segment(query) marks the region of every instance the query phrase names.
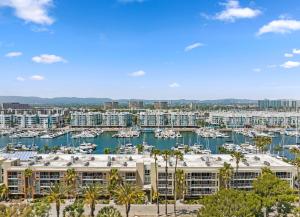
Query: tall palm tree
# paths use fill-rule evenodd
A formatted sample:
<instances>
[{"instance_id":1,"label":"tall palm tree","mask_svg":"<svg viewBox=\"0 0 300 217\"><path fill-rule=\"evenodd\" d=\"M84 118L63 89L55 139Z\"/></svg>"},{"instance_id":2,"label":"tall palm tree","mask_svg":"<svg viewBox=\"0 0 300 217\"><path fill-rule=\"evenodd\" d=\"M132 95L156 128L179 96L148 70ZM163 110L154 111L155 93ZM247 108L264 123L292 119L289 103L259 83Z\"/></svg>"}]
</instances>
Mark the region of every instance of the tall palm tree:
<instances>
[{"instance_id":1,"label":"tall palm tree","mask_svg":"<svg viewBox=\"0 0 300 217\"><path fill-rule=\"evenodd\" d=\"M294 147L290 150L291 151L289 152L293 154L295 159L300 156L300 149L295 147Z\"/></svg>"},{"instance_id":2,"label":"tall palm tree","mask_svg":"<svg viewBox=\"0 0 300 217\"><path fill-rule=\"evenodd\" d=\"M180 169L177 169L176 174L176 189L178 197L184 200L185 193L186 187L186 183L184 170Z\"/></svg>"},{"instance_id":3,"label":"tall palm tree","mask_svg":"<svg viewBox=\"0 0 300 217\"><path fill-rule=\"evenodd\" d=\"M119 173L119 170L115 168L113 168L110 170L109 177L109 183L108 190L111 198L112 195L113 197L113 193L116 186L122 183L122 178Z\"/></svg>"},{"instance_id":4,"label":"tall palm tree","mask_svg":"<svg viewBox=\"0 0 300 217\"><path fill-rule=\"evenodd\" d=\"M69 168L66 173L65 178L64 176L66 184L72 188L68 189L71 191L67 194L69 195L72 195L74 198L76 194L76 184L77 174L74 168Z\"/></svg>"},{"instance_id":5,"label":"tall palm tree","mask_svg":"<svg viewBox=\"0 0 300 217\"><path fill-rule=\"evenodd\" d=\"M277 152L278 157L279 156L281 151L284 149L279 145L277 145L274 147L274 151Z\"/></svg>"},{"instance_id":6,"label":"tall palm tree","mask_svg":"<svg viewBox=\"0 0 300 217\"><path fill-rule=\"evenodd\" d=\"M158 216L160 212L159 207L159 199L158 184L158 179L157 164L158 157L160 154L160 150L156 149L152 149L151 153L151 157L155 158L154 159L155 173L155 181L156 185L155 183L156 190L155 188L156 198L157 210L157 214Z\"/></svg>"},{"instance_id":7,"label":"tall palm tree","mask_svg":"<svg viewBox=\"0 0 300 217\"><path fill-rule=\"evenodd\" d=\"M169 159L171 155L171 151L169 150L165 150L161 152L162 155L165 162L165 214L167 217L168 209L167 211L168 200L167 202L168 196L168 165Z\"/></svg>"},{"instance_id":8,"label":"tall palm tree","mask_svg":"<svg viewBox=\"0 0 300 217\"><path fill-rule=\"evenodd\" d=\"M261 136L256 136L255 138L254 136L254 141L255 145L260 152L261 153L263 153L266 147L272 143L272 139L271 137Z\"/></svg>"},{"instance_id":9,"label":"tall palm tree","mask_svg":"<svg viewBox=\"0 0 300 217\"><path fill-rule=\"evenodd\" d=\"M87 186L84 190L84 197L85 203L89 205L90 207L90 216L93 217L94 217L95 206L98 198L100 197L102 191L102 187L96 184L94 184Z\"/></svg>"},{"instance_id":10,"label":"tall palm tree","mask_svg":"<svg viewBox=\"0 0 300 217\"><path fill-rule=\"evenodd\" d=\"M174 216L176 217L176 208L177 192L177 170L178 160L183 160L183 156L182 152L178 151L173 151L172 155L175 157L175 161L174 174Z\"/></svg>"},{"instance_id":11,"label":"tall palm tree","mask_svg":"<svg viewBox=\"0 0 300 217\"><path fill-rule=\"evenodd\" d=\"M27 200L28 196L33 196L32 195L32 189L33 191L32 186L33 186L31 182L32 178L33 172L31 168L26 168L24 172L25 182L25 197ZM29 188L31 192L30 195L29 194Z\"/></svg>"},{"instance_id":12,"label":"tall palm tree","mask_svg":"<svg viewBox=\"0 0 300 217\"><path fill-rule=\"evenodd\" d=\"M50 187L50 191L48 196L47 197L49 202L51 203L55 203L56 205L56 209L57 217L59 217L60 213L60 209L61 205L62 204L66 201L64 200L68 192L68 188L63 185L59 183L57 183Z\"/></svg>"},{"instance_id":13,"label":"tall palm tree","mask_svg":"<svg viewBox=\"0 0 300 217\"><path fill-rule=\"evenodd\" d=\"M231 156L234 160L235 158L236 167L236 169L235 173L237 177L238 174L239 164L241 160L245 159L244 155L240 152L235 151L233 152L232 152ZM238 187L237 185L233 187Z\"/></svg>"},{"instance_id":14,"label":"tall palm tree","mask_svg":"<svg viewBox=\"0 0 300 217\"><path fill-rule=\"evenodd\" d=\"M131 185L127 183L123 183L125 184L121 184L116 190L115 188L114 195L115 193L117 203L120 204L125 205L126 215L126 217L128 217L131 208L131 204L135 203L141 199L143 196L144 198L144 193L141 189L136 186Z\"/></svg>"},{"instance_id":15,"label":"tall palm tree","mask_svg":"<svg viewBox=\"0 0 300 217\"><path fill-rule=\"evenodd\" d=\"M297 180L298 184L297 182L298 189L296 190L298 190L298 194L299 202L298 200L299 206L300 208L300 170L299 172L300 168L300 159L299 157L293 160L293 164L296 166L297 170Z\"/></svg>"},{"instance_id":16,"label":"tall palm tree","mask_svg":"<svg viewBox=\"0 0 300 217\"><path fill-rule=\"evenodd\" d=\"M223 167L219 169L220 186L221 187L225 187L223 188L228 189L230 186L230 181L232 177L233 172L233 168L232 168L231 164L229 164L225 162L224 161L224 165Z\"/></svg>"},{"instance_id":17,"label":"tall palm tree","mask_svg":"<svg viewBox=\"0 0 300 217\"><path fill-rule=\"evenodd\" d=\"M0 199L2 200L6 200L8 198L9 192L9 188L4 184L3 183L0 187Z\"/></svg>"}]
</instances>

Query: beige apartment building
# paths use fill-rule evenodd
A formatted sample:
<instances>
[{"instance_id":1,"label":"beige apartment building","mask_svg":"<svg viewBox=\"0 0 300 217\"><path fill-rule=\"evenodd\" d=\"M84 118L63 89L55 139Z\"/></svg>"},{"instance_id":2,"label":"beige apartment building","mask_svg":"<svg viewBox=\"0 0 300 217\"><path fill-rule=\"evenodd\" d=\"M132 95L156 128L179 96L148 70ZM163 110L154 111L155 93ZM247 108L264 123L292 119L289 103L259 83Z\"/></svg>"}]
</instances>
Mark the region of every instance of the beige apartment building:
<instances>
[{"instance_id":1,"label":"beige apartment building","mask_svg":"<svg viewBox=\"0 0 300 217\"><path fill-rule=\"evenodd\" d=\"M0 159L1 168L2 170L1 181L8 186L9 190L11 196L24 197L26 179L33 188L33 192L34 196L45 195L54 183L64 182L66 173L69 168L74 168L76 172L77 176L76 186L78 191L83 187L94 183L98 183L104 185L108 185L110 172L113 168L117 169L124 182L138 185L150 194L151 191L156 188L154 159L147 155L81 155L51 154L47 155L43 154L34 156L27 159L14 157L14 155L4 156ZM186 191L185 196L191 198L212 194L219 190L219 169L223 166L224 162L230 163L235 169L235 162L230 155L185 155L183 161L178 161L178 169L183 169L185 176ZM289 182L290 186L294 186L294 179L296 175L296 169L291 165L271 156L267 155L250 154L245 156L245 160L239 164L239 170L234 175L230 184L236 188L248 190L252 188L252 183L261 172L262 167L268 167L280 178ZM160 156L158 159L158 188L161 195L165 195L166 178L165 175L165 162ZM175 159L171 157L168 163L168 181L167 195L172 197L174 190L174 173ZM30 168L33 172L32 177L25 179L25 169Z\"/></svg>"}]
</instances>

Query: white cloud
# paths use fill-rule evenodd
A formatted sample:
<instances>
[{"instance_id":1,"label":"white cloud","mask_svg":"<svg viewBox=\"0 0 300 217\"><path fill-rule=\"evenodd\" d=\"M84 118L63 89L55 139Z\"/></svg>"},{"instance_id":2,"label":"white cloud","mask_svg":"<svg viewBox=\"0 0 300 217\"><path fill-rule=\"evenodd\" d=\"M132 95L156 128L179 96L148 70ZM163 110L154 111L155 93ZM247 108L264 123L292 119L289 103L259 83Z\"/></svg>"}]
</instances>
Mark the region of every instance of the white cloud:
<instances>
[{"instance_id":1,"label":"white cloud","mask_svg":"<svg viewBox=\"0 0 300 217\"><path fill-rule=\"evenodd\" d=\"M129 76L134 77L141 77L145 75L146 73L146 72L142 70L138 70L140 71L133 72L129 74Z\"/></svg>"},{"instance_id":2,"label":"white cloud","mask_svg":"<svg viewBox=\"0 0 300 217\"><path fill-rule=\"evenodd\" d=\"M10 7L14 9L15 11L15 15L19 18L25 20L26 22L30 22L38 24L51 25L54 21L55 20L48 15L48 10L49 8L52 4L53 0L0 0L0 7Z\"/></svg>"},{"instance_id":3,"label":"white cloud","mask_svg":"<svg viewBox=\"0 0 300 217\"><path fill-rule=\"evenodd\" d=\"M268 33L282 33L280 34L290 33L293 31L295 31L300 30L300 21L294 20L290 20L283 19L279 20L275 20L261 27L258 32L257 35L260 35Z\"/></svg>"},{"instance_id":4,"label":"white cloud","mask_svg":"<svg viewBox=\"0 0 300 217\"><path fill-rule=\"evenodd\" d=\"M300 66L300 62L290 61L289 61L285 62L285 63L281 65L281 67L289 69L291 68L295 68Z\"/></svg>"},{"instance_id":5,"label":"white cloud","mask_svg":"<svg viewBox=\"0 0 300 217\"><path fill-rule=\"evenodd\" d=\"M261 68L254 68L253 71L256 72L261 72L262 71Z\"/></svg>"},{"instance_id":6,"label":"white cloud","mask_svg":"<svg viewBox=\"0 0 300 217\"><path fill-rule=\"evenodd\" d=\"M34 75L30 77L31 80L40 81L45 79L43 76L39 75Z\"/></svg>"},{"instance_id":7,"label":"white cloud","mask_svg":"<svg viewBox=\"0 0 300 217\"><path fill-rule=\"evenodd\" d=\"M293 54L300 54L300 49L293 49L292 53L293 51Z\"/></svg>"},{"instance_id":8,"label":"white cloud","mask_svg":"<svg viewBox=\"0 0 300 217\"><path fill-rule=\"evenodd\" d=\"M25 81L27 79L23 78L25 77L20 76L16 77L16 80L21 81Z\"/></svg>"},{"instance_id":9,"label":"white cloud","mask_svg":"<svg viewBox=\"0 0 300 217\"><path fill-rule=\"evenodd\" d=\"M229 0L227 1L228 2L221 4L225 6L225 9L219 13L218 12L215 16L215 19L219 20L224 21L234 22L235 20L240 19L253 18L259 16L261 13L261 11L257 9L253 9L248 7L241 7L238 0Z\"/></svg>"},{"instance_id":10,"label":"white cloud","mask_svg":"<svg viewBox=\"0 0 300 217\"><path fill-rule=\"evenodd\" d=\"M61 62L65 62L67 61L63 58L59 56L46 54L41 54L43 55L37 56L32 57L32 61L38 63L50 64L55 63Z\"/></svg>"},{"instance_id":11,"label":"white cloud","mask_svg":"<svg viewBox=\"0 0 300 217\"><path fill-rule=\"evenodd\" d=\"M284 56L288 58L290 58L294 56L293 54L289 53L285 53Z\"/></svg>"},{"instance_id":12,"label":"white cloud","mask_svg":"<svg viewBox=\"0 0 300 217\"><path fill-rule=\"evenodd\" d=\"M196 48L204 46L204 44L198 42L193 44L186 46L188 47L185 47L184 51L187 52L192 50Z\"/></svg>"},{"instance_id":13,"label":"white cloud","mask_svg":"<svg viewBox=\"0 0 300 217\"><path fill-rule=\"evenodd\" d=\"M169 86L169 87L174 88L180 87L180 85L178 83L174 82L175 83L171 83Z\"/></svg>"},{"instance_id":14,"label":"white cloud","mask_svg":"<svg viewBox=\"0 0 300 217\"><path fill-rule=\"evenodd\" d=\"M5 55L5 56L10 58L14 57L18 57L22 55L22 52L10 52Z\"/></svg>"}]
</instances>

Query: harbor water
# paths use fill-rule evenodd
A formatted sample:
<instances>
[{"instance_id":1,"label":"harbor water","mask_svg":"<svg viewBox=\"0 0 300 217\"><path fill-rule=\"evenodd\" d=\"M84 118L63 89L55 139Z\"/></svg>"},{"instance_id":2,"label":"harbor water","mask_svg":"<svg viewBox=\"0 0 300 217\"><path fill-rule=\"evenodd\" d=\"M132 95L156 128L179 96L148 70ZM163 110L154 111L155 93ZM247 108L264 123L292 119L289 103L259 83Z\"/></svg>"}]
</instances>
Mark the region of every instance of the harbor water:
<instances>
[{"instance_id":1,"label":"harbor water","mask_svg":"<svg viewBox=\"0 0 300 217\"><path fill-rule=\"evenodd\" d=\"M26 145L30 145L34 144L41 148L46 144L50 147L59 146L78 146L82 143L86 142L96 144L97 146L96 150L92 153L99 154L103 153L104 149L108 148L113 151L117 149L121 144L131 143L135 145L141 144L145 142L161 150L170 149L177 144L181 144L192 145L196 143L202 145L206 149L210 149L212 153L218 153L218 148L225 143L232 143L239 144L247 142L252 143L252 139L236 133L227 134L231 137L227 138L203 138L199 136L193 132L182 132L182 138L168 138L170 139L155 138L154 133L148 132L141 133L139 137L131 138L115 138L111 137L117 132L105 132L100 135L94 138L72 139L71 133L56 138L50 139L42 139L38 137L32 138L28 138L12 139L7 136L0 137L0 147L3 148L10 143L21 143ZM272 143L270 146L270 152L276 154L273 148L278 145L282 146L285 145L296 144L297 142L296 137L281 135L276 133L276 137L272 137ZM293 156L288 149L284 149L284 151L280 153L280 155L288 158L292 158Z\"/></svg>"}]
</instances>

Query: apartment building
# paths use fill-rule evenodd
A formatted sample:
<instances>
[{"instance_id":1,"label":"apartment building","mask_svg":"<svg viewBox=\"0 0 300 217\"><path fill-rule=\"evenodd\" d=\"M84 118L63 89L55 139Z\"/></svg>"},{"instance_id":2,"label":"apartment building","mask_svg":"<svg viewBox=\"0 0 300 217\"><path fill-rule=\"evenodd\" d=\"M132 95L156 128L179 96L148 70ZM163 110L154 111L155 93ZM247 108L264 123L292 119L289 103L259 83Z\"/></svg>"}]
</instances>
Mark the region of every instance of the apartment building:
<instances>
[{"instance_id":1,"label":"apartment building","mask_svg":"<svg viewBox=\"0 0 300 217\"><path fill-rule=\"evenodd\" d=\"M33 195L41 195L46 194L51 186L55 183L64 183L67 169L71 168L75 169L77 176L76 185L78 190L82 187L94 183L98 183L107 186L109 182L109 177L111 169L117 169L124 182L138 185L147 192L151 192L152 189L156 189L155 170L154 159L147 155L68 155L64 154L56 155L51 154L49 155L38 155L21 159L12 155L0 157L0 165L3 172L0 178L8 186L11 195L20 197L24 196L25 182L25 169L30 168L33 172L33 176L28 178L33 187ZM178 162L178 168L184 171L186 190L185 197L192 198L212 194L218 191L220 187L219 178L219 169L222 168L225 162L229 163L234 168L236 167L235 162L230 155L185 155L183 160ZM249 154L245 158L239 165L239 171L233 175L231 186L236 188L248 190L252 188L253 182L261 172L262 167L268 167L280 178L287 181L293 188L296 174L296 168L291 165L271 156L261 154L257 155ZM164 195L167 189L167 195L171 197L174 193L174 174L175 158L168 159L167 188L166 183L165 162L162 157L159 157L157 162L158 166L158 187L160 195Z\"/></svg>"},{"instance_id":2,"label":"apartment building","mask_svg":"<svg viewBox=\"0 0 300 217\"><path fill-rule=\"evenodd\" d=\"M145 111L147 112L142 112L139 114L139 118L140 126L143 127L194 127L196 126L196 122L197 114L193 112L173 112L153 111Z\"/></svg>"},{"instance_id":3,"label":"apartment building","mask_svg":"<svg viewBox=\"0 0 300 217\"><path fill-rule=\"evenodd\" d=\"M228 127L240 127L251 126L262 125L276 127L299 126L300 122L300 113L294 112L270 112L272 111L265 112L257 111L253 112L242 111L238 112L211 112L208 120L211 124L218 125L225 125Z\"/></svg>"},{"instance_id":4,"label":"apartment building","mask_svg":"<svg viewBox=\"0 0 300 217\"><path fill-rule=\"evenodd\" d=\"M13 115L7 114L2 114L4 113L0 114L0 128L4 129L9 128L13 126Z\"/></svg>"},{"instance_id":5,"label":"apartment building","mask_svg":"<svg viewBox=\"0 0 300 217\"><path fill-rule=\"evenodd\" d=\"M266 99L262 100L258 100L258 108L262 110L270 109L274 109L276 110L278 109L295 110L299 107L300 103L300 101L296 100L289 100L285 99L273 100Z\"/></svg>"},{"instance_id":6,"label":"apartment building","mask_svg":"<svg viewBox=\"0 0 300 217\"><path fill-rule=\"evenodd\" d=\"M132 114L127 112L108 112L104 113L96 112L73 112L75 113L71 113L71 126L74 127L100 127L98 126L107 127L127 127L132 125Z\"/></svg>"}]
</instances>

